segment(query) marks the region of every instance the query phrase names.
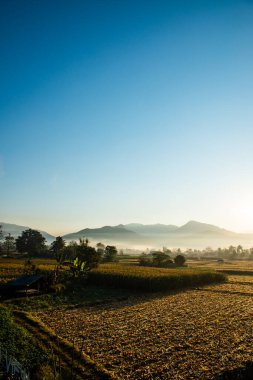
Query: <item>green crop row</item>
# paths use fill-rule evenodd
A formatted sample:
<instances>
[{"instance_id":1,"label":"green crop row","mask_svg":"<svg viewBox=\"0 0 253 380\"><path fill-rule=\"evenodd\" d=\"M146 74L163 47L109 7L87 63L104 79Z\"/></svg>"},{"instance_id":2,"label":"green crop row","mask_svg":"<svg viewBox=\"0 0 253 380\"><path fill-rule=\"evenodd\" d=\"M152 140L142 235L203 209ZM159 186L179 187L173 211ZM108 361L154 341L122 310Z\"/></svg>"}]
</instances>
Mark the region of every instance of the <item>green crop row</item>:
<instances>
[{"instance_id":1,"label":"green crop row","mask_svg":"<svg viewBox=\"0 0 253 380\"><path fill-rule=\"evenodd\" d=\"M89 278L90 283L98 285L107 285L109 286L126 288L144 291L153 291L174 290L189 287L199 286L217 282L223 282L227 279L224 274L213 271L184 268L176 269L168 269L145 267L131 266L116 264L110 265L103 265L91 271Z\"/></svg>"}]
</instances>

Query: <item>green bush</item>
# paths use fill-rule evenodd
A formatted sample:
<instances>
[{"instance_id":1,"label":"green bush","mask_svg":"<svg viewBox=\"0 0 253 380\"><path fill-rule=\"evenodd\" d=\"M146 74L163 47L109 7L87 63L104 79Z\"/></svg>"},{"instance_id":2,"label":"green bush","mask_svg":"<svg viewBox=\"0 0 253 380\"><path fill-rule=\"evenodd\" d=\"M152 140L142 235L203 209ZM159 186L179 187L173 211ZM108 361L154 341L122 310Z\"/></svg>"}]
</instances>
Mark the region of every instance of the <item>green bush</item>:
<instances>
[{"instance_id":1,"label":"green bush","mask_svg":"<svg viewBox=\"0 0 253 380\"><path fill-rule=\"evenodd\" d=\"M180 254L178 255L174 258L175 265L176 264L178 266L182 266L184 265L186 260L185 256L184 256Z\"/></svg>"}]
</instances>

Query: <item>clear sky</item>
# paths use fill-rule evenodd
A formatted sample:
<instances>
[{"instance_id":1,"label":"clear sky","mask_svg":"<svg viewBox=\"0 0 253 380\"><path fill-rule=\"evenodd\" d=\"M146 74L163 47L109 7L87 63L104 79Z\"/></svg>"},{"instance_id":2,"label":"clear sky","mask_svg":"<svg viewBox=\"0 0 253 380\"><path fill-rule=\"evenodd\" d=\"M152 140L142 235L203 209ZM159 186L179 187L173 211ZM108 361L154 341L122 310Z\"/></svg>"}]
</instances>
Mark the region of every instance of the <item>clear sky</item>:
<instances>
[{"instance_id":1,"label":"clear sky","mask_svg":"<svg viewBox=\"0 0 253 380\"><path fill-rule=\"evenodd\" d=\"M192 219L213 224L236 231L253 231L253 0L150 1L21 0L1 0L0 8L0 220L46 230L54 234L61 234L83 228L132 222L150 223L183 224Z\"/></svg>"}]
</instances>

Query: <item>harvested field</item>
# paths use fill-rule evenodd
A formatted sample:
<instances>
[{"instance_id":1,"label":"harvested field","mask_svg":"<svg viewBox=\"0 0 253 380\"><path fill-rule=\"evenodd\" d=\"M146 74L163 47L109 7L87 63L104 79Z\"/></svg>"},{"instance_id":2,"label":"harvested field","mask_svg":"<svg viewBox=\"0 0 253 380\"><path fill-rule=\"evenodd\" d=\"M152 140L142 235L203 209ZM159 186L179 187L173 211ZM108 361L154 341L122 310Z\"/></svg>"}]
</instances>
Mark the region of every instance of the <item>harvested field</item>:
<instances>
[{"instance_id":1,"label":"harvested field","mask_svg":"<svg viewBox=\"0 0 253 380\"><path fill-rule=\"evenodd\" d=\"M199 268L203 268L219 270L223 270L244 271L248 271L253 273L253 260L227 260L227 259L223 261L225 262L219 262L216 260L187 260L187 265L190 267Z\"/></svg>"},{"instance_id":2,"label":"harvested field","mask_svg":"<svg viewBox=\"0 0 253 380\"><path fill-rule=\"evenodd\" d=\"M77 344L84 334L86 342L84 351L93 359L124 379L167 379L180 380L196 379L207 380L216 378L221 372L244 366L247 361L253 361L253 276L231 276L228 284L213 285L198 289L175 294L158 297L152 296L145 297L139 296L131 297L126 301L101 306L78 309L62 309L33 313L61 336L72 342L74 337Z\"/></svg>"}]
</instances>

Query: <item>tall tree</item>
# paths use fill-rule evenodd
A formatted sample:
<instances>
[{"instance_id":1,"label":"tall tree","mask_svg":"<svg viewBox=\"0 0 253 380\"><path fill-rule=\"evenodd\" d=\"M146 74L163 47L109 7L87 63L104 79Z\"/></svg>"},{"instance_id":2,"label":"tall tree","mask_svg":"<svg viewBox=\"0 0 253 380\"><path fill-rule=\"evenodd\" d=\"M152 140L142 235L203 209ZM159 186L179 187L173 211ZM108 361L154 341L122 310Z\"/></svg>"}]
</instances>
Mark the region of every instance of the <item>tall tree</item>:
<instances>
[{"instance_id":1,"label":"tall tree","mask_svg":"<svg viewBox=\"0 0 253 380\"><path fill-rule=\"evenodd\" d=\"M185 256L184 256L180 254L181 255L177 255L174 259L175 264L178 266L183 266L186 260Z\"/></svg>"},{"instance_id":2,"label":"tall tree","mask_svg":"<svg viewBox=\"0 0 253 380\"><path fill-rule=\"evenodd\" d=\"M77 248L77 256L79 260L80 261L85 262L85 266L90 269L91 269L97 266L101 260L101 258L102 254L100 252L96 251L96 249L90 246L89 246L87 241L82 242L81 240L80 243Z\"/></svg>"},{"instance_id":3,"label":"tall tree","mask_svg":"<svg viewBox=\"0 0 253 380\"><path fill-rule=\"evenodd\" d=\"M105 251L105 245L102 243L100 242L96 244L97 250L97 252L101 253L101 255L103 255Z\"/></svg>"},{"instance_id":4,"label":"tall tree","mask_svg":"<svg viewBox=\"0 0 253 380\"><path fill-rule=\"evenodd\" d=\"M46 240L39 231L38 231L30 229L23 231L21 236L19 236L16 240L16 247L18 252L23 253L27 253L30 257L32 256L36 256L42 254L46 247L45 244L45 240Z\"/></svg>"},{"instance_id":5,"label":"tall tree","mask_svg":"<svg viewBox=\"0 0 253 380\"><path fill-rule=\"evenodd\" d=\"M77 254L73 262L72 271L73 269L73 275L77 277L81 275L83 276L87 276L88 272L92 269L98 266L98 265L101 261L102 254L94 248L88 245L88 241L83 239L80 239L80 243L76 247L76 254Z\"/></svg>"},{"instance_id":6,"label":"tall tree","mask_svg":"<svg viewBox=\"0 0 253 380\"><path fill-rule=\"evenodd\" d=\"M112 262L117 260L117 250L115 246L108 246L110 245L106 246L104 256L104 260L108 262Z\"/></svg>"},{"instance_id":7,"label":"tall tree","mask_svg":"<svg viewBox=\"0 0 253 380\"><path fill-rule=\"evenodd\" d=\"M52 242L50 249L50 251L52 251L55 257L55 258L59 264L63 264L62 263L65 259L65 253L64 251L65 243L64 239L60 236L56 237L55 241Z\"/></svg>"},{"instance_id":8,"label":"tall tree","mask_svg":"<svg viewBox=\"0 0 253 380\"><path fill-rule=\"evenodd\" d=\"M2 246L2 242L4 237L2 227L2 225L0 225L0 252L1 252L3 247Z\"/></svg>"},{"instance_id":9,"label":"tall tree","mask_svg":"<svg viewBox=\"0 0 253 380\"><path fill-rule=\"evenodd\" d=\"M76 241L72 241L68 243L68 245L64 248L65 258L68 260L74 260L77 256L78 243Z\"/></svg>"},{"instance_id":10,"label":"tall tree","mask_svg":"<svg viewBox=\"0 0 253 380\"><path fill-rule=\"evenodd\" d=\"M7 253L5 254L9 255L9 253L15 251L16 248L15 243L15 239L9 232L7 236L5 236L5 239L2 245L3 245L3 250Z\"/></svg>"}]
</instances>

